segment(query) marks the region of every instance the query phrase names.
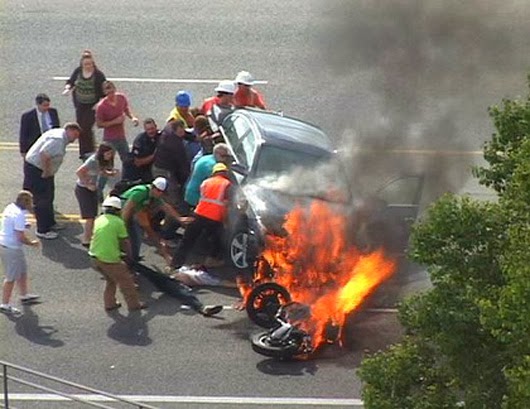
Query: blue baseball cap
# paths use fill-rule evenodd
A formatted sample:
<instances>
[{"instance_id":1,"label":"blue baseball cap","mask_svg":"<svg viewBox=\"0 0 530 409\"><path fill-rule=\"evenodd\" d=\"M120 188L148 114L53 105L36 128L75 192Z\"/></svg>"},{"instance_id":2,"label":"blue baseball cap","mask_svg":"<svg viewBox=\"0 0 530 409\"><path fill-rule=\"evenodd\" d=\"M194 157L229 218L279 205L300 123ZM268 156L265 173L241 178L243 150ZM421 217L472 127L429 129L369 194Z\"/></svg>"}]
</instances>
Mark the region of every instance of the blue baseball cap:
<instances>
[{"instance_id":1,"label":"blue baseball cap","mask_svg":"<svg viewBox=\"0 0 530 409\"><path fill-rule=\"evenodd\" d=\"M177 106L186 107L192 106L191 105L191 96L189 92L181 90L176 94L175 101Z\"/></svg>"}]
</instances>

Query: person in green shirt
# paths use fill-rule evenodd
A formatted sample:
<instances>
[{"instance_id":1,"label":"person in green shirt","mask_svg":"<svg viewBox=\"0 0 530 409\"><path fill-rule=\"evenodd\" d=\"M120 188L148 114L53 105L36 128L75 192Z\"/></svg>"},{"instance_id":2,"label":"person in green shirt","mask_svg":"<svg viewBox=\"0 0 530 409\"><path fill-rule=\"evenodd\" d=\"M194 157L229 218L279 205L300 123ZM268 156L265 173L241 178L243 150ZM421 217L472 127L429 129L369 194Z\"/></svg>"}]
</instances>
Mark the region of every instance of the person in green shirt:
<instances>
[{"instance_id":1,"label":"person in green shirt","mask_svg":"<svg viewBox=\"0 0 530 409\"><path fill-rule=\"evenodd\" d=\"M141 302L132 276L127 265L121 258L122 251L126 253L127 257L131 258L131 248L125 223L120 216L122 206L121 199L109 195L102 204L103 214L95 219L92 239L90 244L89 253L94 268L101 273L106 281L104 293L104 304L106 312L118 309L121 305L116 299L116 291L118 287L122 293L129 310L138 310L146 308L146 304Z\"/></svg>"},{"instance_id":2,"label":"person in green shirt","mask_svg":"<svg viewBox=\"0 0 530 409\"><path fill-rule=\"evenodd\" d=\"M122 218L126 224L131 243L131 249L132 261L140 261L140 250L144 229L152 240L156 242L159 248L160 253L169 264L171 257L165 246L162 245L160 238L156 232L151 227L151 215L156 210L162 210L167 218L167 215L182 224L189 224L192 218L182 216L169 204L163 200L163 196L166 192L168 187L168 182L166 178L162 177L157 177L149 184L142 184L134 186L130 188L120 195L123 202Z\"/></svg>"}]
</instances>

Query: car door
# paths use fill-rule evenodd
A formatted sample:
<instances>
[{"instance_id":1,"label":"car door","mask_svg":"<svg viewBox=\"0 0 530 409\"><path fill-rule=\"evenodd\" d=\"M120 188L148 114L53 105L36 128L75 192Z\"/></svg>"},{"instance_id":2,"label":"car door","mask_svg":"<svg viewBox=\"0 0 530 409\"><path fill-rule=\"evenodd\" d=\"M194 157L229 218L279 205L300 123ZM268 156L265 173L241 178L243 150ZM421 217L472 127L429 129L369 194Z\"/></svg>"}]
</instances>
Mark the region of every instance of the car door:
<instances>
[{"instance_id":1,"label":"car door","mask_svg":"<svg viewBox=\"0 0 530 409\"><path fill-rule=\"evenodd\" d=\"M424 179L423 175L402 175L391 179L381 186L376 193L376 197L385 205L384 210L384 218L396 228L395 234L396 248L401 250L405 250L408 244L411 227L414 222L419 216L424 184Z\"/></svg>"}]
</instances>

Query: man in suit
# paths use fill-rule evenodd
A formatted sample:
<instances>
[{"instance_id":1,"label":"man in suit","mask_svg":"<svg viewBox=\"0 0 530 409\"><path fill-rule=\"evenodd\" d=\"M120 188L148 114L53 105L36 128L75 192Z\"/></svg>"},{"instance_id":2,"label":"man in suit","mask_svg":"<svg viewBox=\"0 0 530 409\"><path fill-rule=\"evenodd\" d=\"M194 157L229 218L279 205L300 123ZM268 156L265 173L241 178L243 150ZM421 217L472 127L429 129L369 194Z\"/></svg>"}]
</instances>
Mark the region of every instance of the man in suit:
<instances>
[{"instance_id":1,"label":"man in suit","mask_svg":"<svg viewBox=\"0 0 530 409\"><path fill-rule=\"evenodd\" d=\"M23 113L21 119L19 139L19 149L23 160L30 148L39 137L45 132L53 128L59 128L60 126L57 109L51 107L50 99L48 95L41 93L35 97L36 107ZM24 164L24 177L23 188L27 189L28 183L27 176L26 161Z\"/></svg>"}]
</instances>

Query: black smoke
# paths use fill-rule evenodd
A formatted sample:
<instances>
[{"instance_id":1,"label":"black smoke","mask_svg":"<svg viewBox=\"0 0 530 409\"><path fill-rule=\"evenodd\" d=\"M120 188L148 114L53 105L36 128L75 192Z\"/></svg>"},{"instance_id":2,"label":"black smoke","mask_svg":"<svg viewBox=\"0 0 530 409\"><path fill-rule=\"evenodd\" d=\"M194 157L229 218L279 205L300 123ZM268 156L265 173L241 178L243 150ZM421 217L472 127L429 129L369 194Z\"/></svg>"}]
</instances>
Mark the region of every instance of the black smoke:
<instances>
[{"instance_id":1,"label":"black smoke","mask_svg":"<svg viewBox=\"0 0 530 409\"><path fill-rule=\"evenodd\" d=\"M515 82L523 85L529 65L530 3L518 1L499 2L490 0L444 1L424 0L371 1L344 1L321 2L323 19L318 44L330 82L337 87L336 120L346 137L342 144L349 156L352 181L362 195L390 175L417 173L427 176L431 199L446 191L458 191L470 176L470 166L480 156L455 152L479 151L492 132L487 114L487 106L498 102L506 93L513 92ZM366 95L366 107L357 100Z\"/></svg>"}]
</instances>

